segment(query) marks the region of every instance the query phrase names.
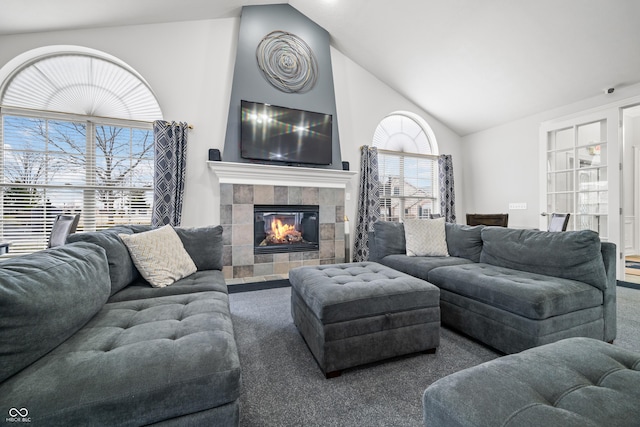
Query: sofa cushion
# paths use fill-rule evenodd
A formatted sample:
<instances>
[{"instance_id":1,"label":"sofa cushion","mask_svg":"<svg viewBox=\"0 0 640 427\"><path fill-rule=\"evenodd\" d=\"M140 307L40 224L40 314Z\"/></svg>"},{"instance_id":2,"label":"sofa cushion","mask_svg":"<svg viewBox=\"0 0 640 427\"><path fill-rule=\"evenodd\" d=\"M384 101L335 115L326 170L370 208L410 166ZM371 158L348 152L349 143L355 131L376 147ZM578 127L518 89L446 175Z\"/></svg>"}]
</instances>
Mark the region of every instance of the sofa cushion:
<instances>
[{"instance_id":1,"label":"sofa cushion","mask_svg":"<svg viewBox=\"0 0 640 427\"><path fill-rule=\"evenodd\" d=\"M19 257L6 259L0 265L0 340L2 347L0 354L0 382L6 379L48 353L76 332L100 310L106 302L110 292L107 259L103 249L95 245L87 243L74 243Z\"/></svg>"},{"instance_id":2,"label":"sofa cushion","mask_svg":"<svg viewBox=\"0 0 640 427\"><path fill-rule=\"evenodd\" d=\"M547 276L480 263L470 263L462 265L433 268L428 275L428 281L445 290L530 319L540 320L584 309L601 306L603 302L603 293L594 287L578 281Z\"/></svg>"},{"instance_id":3,"label":"sofa cushion","mask_svg":"<svg viewBox=\"0 0 640 427\"><path fill-rule=\"evenodd\" d=\"M439 218L437 219L408 219L404 221L404 225L406 249L407 256L449 256L446 239L445 226L445 218Z\"/></svg>"},{"instance_id":4,"label":"sofa cushion","mask_svg":"<svg viewBox=\"0 0 640 427\"><path fill-rule=\"evenodd\" d=\"M239 396L241 371L228 304L228 294L220 292L202 292L106 304L102 310L83 328L57 348L0 386L0 408L10 407L27 402L30 417L35 425L147 425L220 406L236 400Z\"/></svg>"},{"instance_id":5,"label":"sofa cushion","mask_svg":"<svg viewBox=\"0 0 640 427\"><path fill-rule=\"evenodd\" d=\"M406 243L404 229L404 225L400 223L388 221L378 221L373 225L374 231L374 240L375 254L370 254L371 259L379 260L388 255L395 254L406 254Z\"/></svg>"},{"instance_id":6,"label":"sofa cushion","mask_svg":"<svg viewBox=\"0 0 640 427\"><path fill-rule=\"evenodd\" d=\"M138 299L143 299L164 296L185 294L208 291L214 291L227 293L228 289L222 271L218 270L202 270L192 274L175 282L170 286L159 288L153 288L142 278L140 278L110 297L108 302L114 302Z\"/></svg>"},{"instance_id":7,"label":"sofa cushion","mask_svg":"<svg viewBox=\"0 0 640 427\"><path fill-rule=\"evenodd\" d=\"M170 224L150 231L133 234L120 234L119 236L127 247L135 265L142 276L154 287L164 287L170 285L176 281L195 272L197 268L189 255L184 248L181 240Z\"/></svg>"},{"instance_id":8,"label":"sofa cushion","mask_svg":"<svg viewBox=\"0 0 640 427\"><path fill-rule=\"evenodd\" d=\"M223 249L222 238L223 228L219 224L218 226L212 226L192 228L184 228L176 227L175 230L182 242L185 249L192 259L198 270L222 270L222 255Z\"/></svg>"},{"instance_id":9,"label":"sofa cushion","mask_svg":"<svg viewBox=\"0 0 640 427\"><path fill-rule=\"evenodd\" d=\"M584 282L603 290L607 287L607 279L601 252L600 240L598 234L589 230L562 232L549 232L543 231L511 229L500 227L484 227L482 231L483 248L481 253L480 262L523 271Z\"/></svg>"},{"instance_id":10,"label":"sofa cushion","mask_svg":"<svg viewBox=\"0 0 640 427\"><path fill-rule=\"evenodd\" d=\"M396 270L403 272L418 278L428 281L428 273L433 269L438 267L465 264L473 262L467 259L452 256L444 257L410 257L406 255L389 255L377 262Z\"/></svg>"},{"instance_id":11,"label":"sofa cushion","mask_svg":"<svg viewBox=\"0 0 640 427\"><path fill-rule=\"evenodd\" d=\"M460 257L468 259L474 262L479 262L482 249L482 239L481 232L484 227L483 225L473 226L463 225L451 223L446 223L446 241L449 255L455 257Z\"/></svg>"},{"instance_id":12,"label":"sofa cushion","mask_svg":"<svg viewBox=\"0 0 640 427\"><path fill-rule=\"evenodd\" d=\"M67 238L67 242L79 242L81 241L93 243L105 249L108 262L109 274L111 282L111 294L114 294L136 279L140 276L138 271L134 265L127 248L118 236L118 234L131 234L134 232L131 227L123 226L118 226L103 231L76 233L72 234Z\"/></svg>"}]
</instances>

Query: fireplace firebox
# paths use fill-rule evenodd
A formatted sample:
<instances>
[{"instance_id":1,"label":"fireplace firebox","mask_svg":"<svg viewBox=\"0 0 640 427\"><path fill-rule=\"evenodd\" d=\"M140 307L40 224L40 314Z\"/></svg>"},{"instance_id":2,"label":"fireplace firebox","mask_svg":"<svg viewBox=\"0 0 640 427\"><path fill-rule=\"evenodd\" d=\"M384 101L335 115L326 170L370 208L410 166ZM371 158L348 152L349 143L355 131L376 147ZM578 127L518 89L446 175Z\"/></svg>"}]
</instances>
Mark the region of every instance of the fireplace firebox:
<instances>
[{"instance_id":1,"label":"fireplace firebox","mask_svg":"<svg viewBox=\"0 0 640 427\"><path fill-rule=\"evenodd\" d=\"M254 205L254 253L259 254L307 251L319 251L319 205Z\"/></svg>"}]
</instances>

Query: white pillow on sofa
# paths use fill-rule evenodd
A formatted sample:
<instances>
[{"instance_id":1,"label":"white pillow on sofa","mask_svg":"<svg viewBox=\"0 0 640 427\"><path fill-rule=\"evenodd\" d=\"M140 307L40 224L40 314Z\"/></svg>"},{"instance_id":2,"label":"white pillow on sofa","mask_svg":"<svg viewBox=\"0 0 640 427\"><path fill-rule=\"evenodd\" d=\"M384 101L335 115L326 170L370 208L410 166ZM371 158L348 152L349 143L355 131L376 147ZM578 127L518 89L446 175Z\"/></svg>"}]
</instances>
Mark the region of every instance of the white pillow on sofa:
<instances>
[{"instance_id":1,"label":"white pillow on sofa","mask_svg":"<svg viewBox=\"0 0 640 427\"><path fill-rule=\"evenodd\" d=\"M404 221L404 225L406 245L406 252L407 256L449 256L446 240L445 218L440 218L436 219L409 219Z\"/></svg>"},{"instance_id":2,"label":"white pillow on sofa","mask_svg":"<svg viewBox=\"0 0 640 427\"><path fill-rule=\"evenodd\" d=\"M154 287L165 287L197 271L197 267L185 249L180 238L174 229L169 224L156 229L144 232L132 234L119 234L119 236L130 252L132 260L142 276L146 280Z\"/></svg>"}]
</instances>

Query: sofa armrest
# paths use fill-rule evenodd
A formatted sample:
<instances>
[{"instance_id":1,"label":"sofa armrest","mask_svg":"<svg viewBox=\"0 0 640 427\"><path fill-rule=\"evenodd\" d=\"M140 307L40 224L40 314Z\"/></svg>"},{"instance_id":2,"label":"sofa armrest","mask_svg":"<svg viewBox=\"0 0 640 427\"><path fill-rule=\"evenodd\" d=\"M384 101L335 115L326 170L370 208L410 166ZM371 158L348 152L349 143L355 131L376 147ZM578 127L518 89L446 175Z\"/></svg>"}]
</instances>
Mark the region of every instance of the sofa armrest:
<instances>
[{"instance_id":1,"label":"sofa armrest","mask_svg":"<svg viewBox=\"0 0 640 427\"><path fill-rule=\"evenodd\" d=\"M616 302L616 290L617 284L616 275L617 255L616 244L609 242L601 242L601 251L607 279L604 291L604 319L605 323L604 340L611 343L616 337L617 331Z\"/></svg>"},{"instance_id":2,"label":"sofa armrest","mask_svg":"<svg viewBox=\"0 0 640 427\"><path fill-rule=\"evenodd\" d=\"M372 230L368 234L369 257L368 261L377 262L381 259L378 255L377 246L375 240L375 234Z\"/></svg>"}]
</instances>

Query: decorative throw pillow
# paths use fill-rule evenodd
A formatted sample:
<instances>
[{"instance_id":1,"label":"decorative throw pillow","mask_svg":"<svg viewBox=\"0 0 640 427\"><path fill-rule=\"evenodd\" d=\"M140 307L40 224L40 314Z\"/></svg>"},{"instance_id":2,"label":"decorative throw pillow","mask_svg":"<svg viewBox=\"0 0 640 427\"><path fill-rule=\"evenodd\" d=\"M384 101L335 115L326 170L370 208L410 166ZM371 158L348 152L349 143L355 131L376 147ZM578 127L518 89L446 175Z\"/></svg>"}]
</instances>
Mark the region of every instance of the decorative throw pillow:
<instances>
[{"instance_id":1,"label":"decorative throw pillow","mask_svg":"<svg viewBox=\"0 0 640 427\"><path fill-rule=\"evenodd\" d=\"M175 230L182 242L186 251L192 259L198 270L222 270L223 266L223 229L221 225L209 226L193 228L183 228L177 227Z\"/></svg>"},{"instance_id":2,"label":"decorative throw pillow","mask_svg":"<svg viewBox=\"0 0 640 427\"><path fill-rule=\"evenodd\" d=\"M446 240L445 222L445 218L439 218L437 219L421 219L405 220L404 225L406 245L406 254L409 256L449 256Z\"/></svg>"},{"instance_id":3,"label":"decorative throw pillow","mask_svg":"<svg viewBox=\"0 0 640 427\"><path fill-rule=\"evenodd\" d=\"M175 230L169 224L150 231L128 235L124 234L118 234L127 247L135 265L144 279L148 281L153 287L163 287L171 285L176 281L197 271L195 264L186 251L181 240Z\"/></svg>"}]
</instances>

